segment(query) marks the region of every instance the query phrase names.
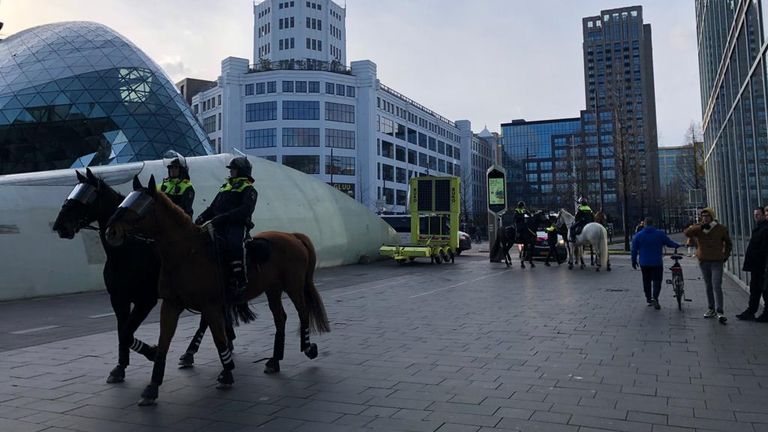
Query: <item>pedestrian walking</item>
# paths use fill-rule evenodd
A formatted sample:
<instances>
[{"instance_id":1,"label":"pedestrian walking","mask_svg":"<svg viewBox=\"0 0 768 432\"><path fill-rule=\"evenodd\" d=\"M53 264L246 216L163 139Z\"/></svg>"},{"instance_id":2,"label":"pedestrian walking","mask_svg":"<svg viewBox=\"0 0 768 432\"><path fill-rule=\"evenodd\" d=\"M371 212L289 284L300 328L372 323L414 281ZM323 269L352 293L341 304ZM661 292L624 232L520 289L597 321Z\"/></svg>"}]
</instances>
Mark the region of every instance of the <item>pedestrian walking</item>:
<instances>
[{"instance_id":1,"label":"pedestrian walking","mask_svg":"<svg viewBox=\"0 0 768 432\"><path fill-rule=\"evenodd\" d=\"M653 218L646 217L643 224L643 228L633 236L631 247L631 262L633 269L637 269L639 263L642 274L643 286L648 307L653 306L657 311L661 308L658 300L661 288L661 283L663 275L663 246L679 248L679 244L670 239L664 231L656 229Z\"/></svg>"},{"instance_id":2,"label":"pedestrian walking","mask_svg":"<svg viewBox=\"0 0 768 432\"><path fill-rule=\"evenodd\" d=\"M710 207L701 210L700 215L701 222L693 225L684 231L685 236L696 240L697 247L696 254L705 284L708 303L708 310L703 317L707 318L717 317L719 322L724 324L727 320L724 314L722 284L723 268L732 250L732 242L727 227L717 221L714 209Z\"/></svg>"},{"instance_id":3,"label":"pedestrian walking","mask_svg":"<svg viewBox=\"0 0 768 432\"><path fill-rule=\"evenodd\" d=\"M758 322L768 322L768 309L764 308L763 313L755 319L755 315L759 308L760 298L762 297L768 307L768 292L765 288L765 282L766 262L768 258L768 221L763 207L758 207L753 211L753 215L756 225L752 231L751 236L744 257L744 261L742 270L751 272L750 285L750 294L747 310L735 316L741 320L754 320Z\"/></svg>"}]
</instances>

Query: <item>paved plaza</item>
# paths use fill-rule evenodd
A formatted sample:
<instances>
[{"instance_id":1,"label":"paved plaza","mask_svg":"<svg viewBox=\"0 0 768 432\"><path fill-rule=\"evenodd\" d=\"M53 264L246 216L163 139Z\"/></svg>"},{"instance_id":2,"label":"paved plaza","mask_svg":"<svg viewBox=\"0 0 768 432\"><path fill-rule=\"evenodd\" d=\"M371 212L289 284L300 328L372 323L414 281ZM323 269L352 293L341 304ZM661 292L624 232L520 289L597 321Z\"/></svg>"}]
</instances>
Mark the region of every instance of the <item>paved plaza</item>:
<instances>
[{"instance_id":1,"label":"paved plaza","mask_svg":"<svg viewBox=\"0 0 768 432\"><path fill-rule=\"evenodd\" d=\"M271 354L274 331L270 312L261 298L255 306L260 319L237 330L235 386L227 391L214 389L220 364L209 335L204 340L194 368L181 371L174 366L197 326L197 316L184 315L171 348L165 381L156 407L137 407L140 392L148 382L152 364L134 354L124 384L105 384L106 375L116 363L116 334L106 294L96 293L0 304L0 432L287 431L551 431L555 432L624 431L669 432L694 431L768 431L768 347L765 341L768 324L740 322L733 317L745 307L747 294L726 278L726 326L702 317L707 303L694 259L684 259L686 283L691 300L678 312L669 287L663 287L660 311L646 307L638 272L630 269L628 256L613 256L613 272L569 271L566 266L523 270L490 263L484 254L476 253L457 258L454 265L397 265L391 262L319 270L316 278L332 325L332 333L313 337L321 352L313 361L300 354L296 312L286 299L288 323L286 355L280 375L267 376L258 360ZM146 341L156 341L158 307L138 333Z\"/></svg>"}]
</instances>

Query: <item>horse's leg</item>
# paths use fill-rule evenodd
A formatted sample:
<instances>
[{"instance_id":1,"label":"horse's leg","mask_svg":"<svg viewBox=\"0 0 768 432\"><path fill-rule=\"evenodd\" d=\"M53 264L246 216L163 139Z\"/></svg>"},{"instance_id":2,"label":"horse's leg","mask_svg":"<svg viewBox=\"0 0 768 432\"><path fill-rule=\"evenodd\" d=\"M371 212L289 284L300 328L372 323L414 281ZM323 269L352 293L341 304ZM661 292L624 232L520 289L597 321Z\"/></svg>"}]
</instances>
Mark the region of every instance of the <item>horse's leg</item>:
<instances>
[{"instance_id":1,"label":"horse's leg","mask_svg":"<svg viewBox=\"0 0 768 432\"><path fill-rule=\"evenodd\" d=\"M131 341L131 350L132 350L142 355L150 361L154 361L156 354L156 347L149 345L134 337L134 335L139 326L140 326L157 303L157 299L153 297L135 303L128 318L127 326L126 330Z\"/></svg>"},{"instance_id":2,"label":"horse's leg","mask_svg":"<svg viewBox=\"0 0 768 432\"><path fill-rule=\"evenodd\" d=\"M282 292L278 289L267 289L266 293L268 300L269 307L273 316L275 327L275 336L273 348L273 356L266 362L264 373L273 374L280 371L279 361L283 359L285 343L285 324L287 319L287 315L283 307L281 299Z\"/></svg>"},{"instance_id":3,"label":"horse's leg","mask_svg":"<svg viewBox=\"0 0 768 432\"><path fill-rule=\"evenodd\" d=\"M313 359L317 357L318 353L317 345L310 342L309 317L309 311L306 305L304 291L305 281L296 277L287 279L285 284L286 292L291 300L299 316L300 324L300 334L301 340L300 345L300 349L309 359Z\"/></svg>"},{"instance_id":4,"label":"horse's leg","mask_svg":"<svg viewBox=\"0 0 768 432\"><path fill-rule=\"evenodd\" d=\"M180 368L188 368L193 366L194 362L194 355L198 352L200 344L208 327L208 323L202 315L200 316L199 326L185 352L179 359L179 363L178 364Z\"/></svg>"},{"instance_id":5,"label":"horse's leg","mask_svg":"<svg viewBox=\"0 0 768 432\"><path fill-rule=\"evenodd\" d=\"M110 295L110 301L117 321L118 341L118 365L113 368L107 379L107 383L116 383L123 382L125 377L125 370L129 363L129 353L132 340L127 335L126 328L130 311L130 303L128 299L119 298L114 295Z\"/></svg>"},{"instance_id":6,"label":"horse's leg","mask_svg":"<svg viewBox=\"0 0 768 432\"><path fill-rule=\"evenodd\" d=\"M520 250L519 257L521 265L521 268L524 269L526 268L525 263L526 244L523 242Z\"/></svg>"},{"instance_id":7,"label":"horse's leg","mask_svg":"<svg viewBox=\"0 0 768 432\"><path fill-rule=\"evenodd\" d=\"M575 245L574 243L570 241L566 243L567 247L568 259L568 268L569 270L573 269L574 261Z\"/></svg>"},{"instance_id":8,"label":"horse's leg","mask_svg":"<svg viewBox=\"0 0 768 432\"><path fill-rule=\"evenodd\" d=\"M215 343L223 369L217 378L218 383L217 388L221 389L230 387L234 382L232 371L235 367L228 341L226 330L226 319L224 311L220 308L201 311L208 322L211 329L211 333Z\"/></svg>"},{"instance_id":9,"label":"horse's leg","mask_svg":"<svg viewBox=\"0 0 768 432\"><path fill-rule=\"evenodd\" d=\"M141 395L140 406L153 405L158 397L159 388L163 380L167 353L178 323L179 316L183 309L177 305L165 300L161 304L160 327L160 335L150 384L145 389Z\"/></svg>"},{"instance_id":10,"label":"horse's leg","mask_svg":"<svg viewBox=\"0 0 768 432\"><path fill-rule=\"evenodd\" d=\"M533 253L535 249L535 238L530 241L527 247L527 252L528 258L531 268L535 268L535 265L533 261Z\"/></svg>"}]
</instances>

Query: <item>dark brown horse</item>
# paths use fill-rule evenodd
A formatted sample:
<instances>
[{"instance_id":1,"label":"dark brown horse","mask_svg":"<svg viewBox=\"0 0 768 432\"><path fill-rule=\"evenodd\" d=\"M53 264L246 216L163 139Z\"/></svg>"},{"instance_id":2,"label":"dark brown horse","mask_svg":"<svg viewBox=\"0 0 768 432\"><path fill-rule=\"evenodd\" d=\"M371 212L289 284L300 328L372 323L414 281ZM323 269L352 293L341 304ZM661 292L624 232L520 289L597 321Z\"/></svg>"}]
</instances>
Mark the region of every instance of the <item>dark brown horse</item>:
<instances>
[{"instance_id":1,"label":"dark brown horse","mask_svg":"<svg viewBox=\"0 0 768 432\"><path fill-rule=\"evenodd\" d=\"M110 245L105 239L106 224L125 197L113 189L100 178L94 175L90 169L86 169L86 176L76 171L78 183L64 202L52 229L57 232L61 238L72 239L80 230L87 229L97 230L105 252L106 260L103 271L104 281L117 322L118 342L118 365L111 370L107 379L107 383L119 383L125 380L125 372L130 360L128 351L132 350L152 361L155 356L155 348L134 337L135 332L159 300L157 288L160 271L160 259L156 252L153 242L133 237L129 238L118 247ZM197 350L207 327L205 320L201 319L200 326L182 359L184 367L190 367L194 361L194 354ZM227 323L227 330L230 341L235 337L231 323Z\"/></svg>"},{"instance_id":2,"label":"dark brown horse","mask_svg":"<svg viewBox=\"0 0 768 432\"><path fill-rule=\"evenodd\" d=\"M146 236L155 239L161 259L159 292L162 299L160 336L151 381L142 394L140 405L154 404L163 380L166 356L181 312L186 308L199 311L209 324L223 368L217 379L219 388L230 387L234 381L232 371L234 364L224 328L224 278L220 270L215 246L207 226L199 227L163 194L157 192L153 175L145 189L134 177L134 190L123 202L108 223L107 240L119 243L129 234ZM310 360L318 356L317 345L309 342L310 330L321 333L331 331L324 306L313 280L316 258L314 247L308 236L298 233L264 232L257 235L247 248L247 268L248 284L245 296L249 301L265 292L276 327L273 356L266 364L265 373L278 372L284 349L286 316L281 299L283 291L291 299L299 315L301 336L300 349ZM236 311L245 322L254 317L245 302Z\"/></svg>"}]
</instances>

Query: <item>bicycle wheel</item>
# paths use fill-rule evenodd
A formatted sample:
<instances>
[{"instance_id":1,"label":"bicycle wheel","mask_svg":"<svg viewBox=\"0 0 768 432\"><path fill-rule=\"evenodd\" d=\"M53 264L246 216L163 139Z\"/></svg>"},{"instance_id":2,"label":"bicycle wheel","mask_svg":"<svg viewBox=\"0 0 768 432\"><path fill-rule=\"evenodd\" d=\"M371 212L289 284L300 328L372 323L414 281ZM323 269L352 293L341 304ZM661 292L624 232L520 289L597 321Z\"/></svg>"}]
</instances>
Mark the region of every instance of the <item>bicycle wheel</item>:
<instances>
[{"instance_id":1,"label":"bicycle wheel","mask_svg":"<svg viewBox=\"0 0 768 432\"><path fill-rule=\"evenodd\" d=\"M684 293L683 283L682 279L679 275L675 275L673 279L675 295L677 302L679 311L683 310L682 309L682 305Z\"/></svg>"}]
</instances>

